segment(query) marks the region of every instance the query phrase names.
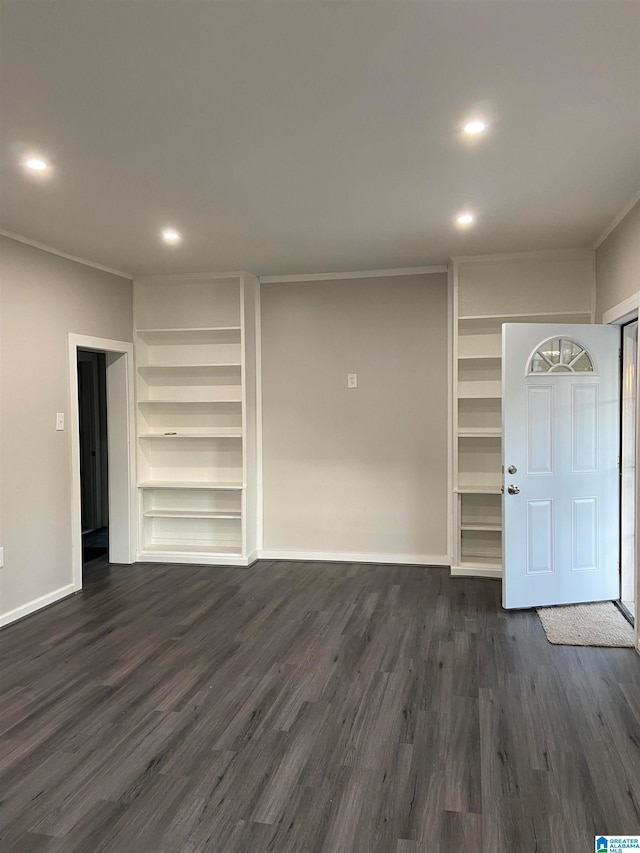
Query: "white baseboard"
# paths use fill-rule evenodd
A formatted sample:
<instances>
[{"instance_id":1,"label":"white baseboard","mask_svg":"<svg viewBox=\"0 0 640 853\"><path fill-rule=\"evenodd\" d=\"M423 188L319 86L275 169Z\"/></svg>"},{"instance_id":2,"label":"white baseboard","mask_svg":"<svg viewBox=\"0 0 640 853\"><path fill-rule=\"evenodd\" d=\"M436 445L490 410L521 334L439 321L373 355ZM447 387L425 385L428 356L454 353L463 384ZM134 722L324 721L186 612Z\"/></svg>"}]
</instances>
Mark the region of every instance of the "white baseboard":
<instances>
[{"instance_id":1,"label":"white baseboard","mask_svg":"<svg viewBox=\"0 0 640 853\"><path fill-rule=\"evenodd\" d=\"M451 577L488 578L499 580L502 580L502 570L498 568L468 567L459 567L451 566Z\"/></svg>"},{"instance_id":2,"label":"white baseboard","mask_svg":"<svg viewBox=\"0 0 640 853\"><path fill-rule=\"evenodd\" d=\"M69 584L52 592L31 601L19 607L0 615L0 628L25 617L62 599L67 597L75 592L74 584Z\"/></svg>"},{"instance_id":3,"label":"white baseboard","mask_svg":"<svg viewBox=\"0 0 640 853\"><path fill-rule=\"evenodd\" d=\"M136 556L136 562L149 563L163 563L193 565L228 566L246 567L258 559L257 551L252 553L246 557L235 556L231 555L218 555L212 556L187 553L157 552L151 552L139 551Z\"/></svg>"},{"instance_id":4,"label":"white baseboard","mask_svg":"<svg viewBox=\"0 0 640 853\"><path fill-rule=\"evenodd\" d=\"M445 555L390 554L357 553L309 551L269 550L258 550L259 559L264 559L315 562L338 562L371 563L449 567L451 563L449 556Z\"/></svg>"}]
</instances>

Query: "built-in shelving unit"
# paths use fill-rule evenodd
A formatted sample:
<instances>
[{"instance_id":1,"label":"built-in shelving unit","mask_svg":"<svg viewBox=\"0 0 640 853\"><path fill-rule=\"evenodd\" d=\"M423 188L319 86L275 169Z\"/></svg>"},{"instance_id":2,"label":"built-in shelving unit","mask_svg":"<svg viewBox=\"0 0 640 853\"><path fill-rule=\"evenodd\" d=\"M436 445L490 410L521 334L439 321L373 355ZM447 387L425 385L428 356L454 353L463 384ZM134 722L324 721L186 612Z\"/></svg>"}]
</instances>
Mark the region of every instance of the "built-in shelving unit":
<instances>
[{"instance_id":1,"label":"built-in shelving unit","mask_svg":"<svg viewBox=\"0 0 640 853\"><path fill-rule=\"evenodd\" d=\"M502 567L502 325L508 322L546 323L550 322L589 323L593 321L593 258L592 253L577 251L535 256L513 256L455 259L451 269L453 340L452 390L453 460L451 507L453 540L450 544L453 574L501 577Z\"/></svg>"},{"instance_id":2,"label":"built-in shelving unit","mask_svg":"<svg viewBox=\"0 0 640 853\"><path fill-rule=\"evenodd\" d=\"M256 557L256 326L258 291L256 278L245 273L144 279L135 283L135 340L138 449L139 533L138 559L144 561L181 562L247 565Z\"/></svg>"}]
</instances>

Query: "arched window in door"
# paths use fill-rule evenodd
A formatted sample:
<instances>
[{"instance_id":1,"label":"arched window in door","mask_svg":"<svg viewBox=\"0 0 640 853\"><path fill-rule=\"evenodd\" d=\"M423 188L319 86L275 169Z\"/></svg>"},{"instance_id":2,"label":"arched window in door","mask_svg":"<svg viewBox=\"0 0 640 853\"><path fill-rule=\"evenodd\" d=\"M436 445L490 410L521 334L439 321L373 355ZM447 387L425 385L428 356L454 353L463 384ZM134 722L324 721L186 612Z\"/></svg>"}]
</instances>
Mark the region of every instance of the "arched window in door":
<instances>
[{"instance_id":1,"label":"arched window in door","mask_svg":"<svg viewBox=\"0 0 640 853\"><path fill-rule=\"evenodd\" d=\"M582 345L575 341L564 337L555 337L545 341L538 346L530 360L528 374L553 373L594 373L593 362L588 352Z\"/></svg>"}]
</instances>

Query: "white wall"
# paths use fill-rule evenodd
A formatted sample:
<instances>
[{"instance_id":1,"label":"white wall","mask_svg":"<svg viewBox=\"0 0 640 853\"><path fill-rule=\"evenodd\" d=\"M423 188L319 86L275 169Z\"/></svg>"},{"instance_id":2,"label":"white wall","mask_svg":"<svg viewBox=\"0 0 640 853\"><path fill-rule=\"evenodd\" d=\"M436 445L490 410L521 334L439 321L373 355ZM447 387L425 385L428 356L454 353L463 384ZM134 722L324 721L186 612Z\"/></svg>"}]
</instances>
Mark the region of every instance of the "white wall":
<instances>
[{"instance_id":1,"label":"white wall","mask_svg":"<svg viewBox=\"0 0 640 853\"><path fill-rule=\"evenodd\" d=\"M0 623L7 621L37 599L43 598L42 604L71 583L71 504L69 432L55 432L55 412L69 413L67 332L126 341L132 341L132 287L129 281L0 237L0 545L4 546L5 567L0 569Z\"/></svg>"},{"instance_id":2,"label":"white wall","mask_svg":"<svg viewBox=\"0 0 640 853\"><path fill-rule=\"evenodd\" d=\"M261 289L262 317L264 545L265 552L319 552L340 555L362 554L447 561L447 283L445 274L400 277L263 284ZM346 389L349 372L358 373L358 390Z\"/></svg>"},{"instance_id":3,"label":"white wall","mask_svg":"<svg viewBox=\"0 0 640 853\"><path fill-rule=\"evenodd\" d=\"M640 290L640 202L638 202L611 233L596 251L596 321L601 322L603 313Z\"/></svg>"}]
</instances>

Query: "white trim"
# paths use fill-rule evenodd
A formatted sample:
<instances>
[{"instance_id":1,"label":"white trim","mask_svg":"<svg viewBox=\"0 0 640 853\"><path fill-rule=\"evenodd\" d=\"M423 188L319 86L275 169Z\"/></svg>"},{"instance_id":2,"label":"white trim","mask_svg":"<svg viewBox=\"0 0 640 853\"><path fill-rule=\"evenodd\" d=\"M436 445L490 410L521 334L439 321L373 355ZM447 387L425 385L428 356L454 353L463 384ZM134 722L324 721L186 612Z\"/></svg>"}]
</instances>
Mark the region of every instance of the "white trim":
<instances>
[{"instance_id":1,"label":"white trim","mask_svg":"<svg viewBox=\"0 0 640 853\"><path fill-rule=\"evenodd\" d=\"M344 562L384 564L413 565L440 567L448 567L452 564L449 555L386 554L308 551L272 550L258 550L258 558L263 559L314 562Z\"/></svg>"},{"instance_id":2,"label":"white trim","mask_svg":"<svg viewBox=\"0 0 640 853\"><path fill-rule=\"evenodd\" d=\"M593 325L596 321L597 296L596 263L596 254L594 250L592 254L591 273L592 277L591 288L591 313L590 311L591 319L590 321Z\"/></svg>"},{"instance_id":3,"label":"white trim","mask_svg":"<svg viewBox=\"0 0 640 853\"><path fill-rule=\"evenodd\" d=\"M603 323L620 326L635 319L640 317L640 290L616 305L603 314ZM640 564L638 560L638 539L640 528L640 507L637 470L636 471L636 534L635 538L636 560L636 579L635 584L636 606L635 631L635 641L636 651L640 654L640 621L637 608L640 589ZM637 378L636 447L636 457L640 452L640 347L637 354L636 374Z\"/></svg>"},{"instance_id":4,"label":"white trim","mask_svg":"<svg viewBox=\"0 0 640 853\"><path fill-rule=\"evenodd\" d=\"M456 271L452 263L448 270L448 289L447 308L448 332L447 355L449 367L448 371L447 446L447 479L449 500L447 502L447 540L449 553L455 557L458 551L456 529L454 522L456 515L455 503L459 500L454 491L454 474L457 464L457 442L458 426L457 405L454 405L454 373L457 369L458 363L458 351L457 330L454 326L457 307L457 288ZM456 436L456 448L454 451L454 436ZM456 461L454 464L454 453L456 453Z\"/></svg>"},{"instance_id":5,"label":"white trim","mask_svg":"<svg viewBox=\"0 0 640 853\"><path fill-rule=\"evenodd\" d=\"M246 451L245 438L247 434L247 421L248 415L247 406L246 321L246 291L247 283L245 279L241 278L238 285L240 309L240 351L241 373L241 419L242 435L241 448L242 480L243 488L240 496L241 502L241 552L245 553L247 549L248 533L248 528L251 521L248 517L247 483L248 455ZM144 513L140 512L141 526L145 525L142 519ZM139 452L143 451L140 446Z\"/></svg>"},{"instance_id":6,"label":"white trim","mask_svg":"<svg viewBox=\"0 0 640 853\"><path fill-rule=\"evenodd\" d=\"M502 580L502 570L498 568L483 568L452 566L450 574L453 577L484 578L489 578L497 580Z\"/></svg>"},{"instance_id":7,"label":"white trim","mask_svg":"<svg viewBox=\"0 0 640 853\"><path fill-rule=\"evenodd\" d=\"M128 442L125 462L128 468L129 487L128 492L128 529L126 533L128 548L128 562L134 563L137 544L135 468L133 454L136 445L135 432L133 343L77 334L68 333L69 421L68 425L71 463L71 542L72 586L75 591L82 589L82 546L79 424L77 366L77 348L124 355L126 360L126 377L125 384Z\"/></svg>"},{"instance_id":8,"label":"white trim","mask_svg":"<svg viewBox=\"0 0 640 853\"><path fill-rule=\"evenodd\" d=\"M637 316L640 305L640 291L633 294L621 302L604 312L602 320L603 324L612 324L621 325Z\"/></svg>"},{"instance_id":9,"label":"white trim","mask_svg":"<svg viewBox=\"0 0 640 853\"><path fill-rule=\"evenodd\" d=\"M57 256L110 274L130 280L134 280L131 274L114 269L94 262L87 259L69 254L50 246L28 238L18 234L0 229L0 235L12 240L22 243Z\"/></svg>"},{"instance_id":10,"label":"white trim","mask_svg":"<svg viewBox=\"0 0 640 853\"><path fill-rule=\"evenodd\" d=\"M65 586L37 598L1 615L0 616L0 628L5 626L59 601L73 594L75 591L73 583Z\"/></svg>"},{"instance_id":11,"label":"white trim","mask_svg":"<svg viewBox=\"0 0 640 853\"><path fill-rule=\"evenodd\" d=\"M261 289L259 278L256 287L255 316L255 346L256 362L255 369L256 405L256 495L256 508L257 512L256 525L256 546L259 551L263 547L264 527L264 502L263 479L263 405L262 382L262 348L261 325Z\"/></svg>"},{"instance_id":12,"label":"white trim","mask_svg":"<svg viewBox=\"0 0 640 853\"><path fill-rule=\"evenodd\" d=\"M441 273L447 272L447 265L434 265L430 266L382 270L359 271L307 274L259 276L260 283L281 283L311 281L324 281L365 278L388 277L395 277Z\"/></svg>"},{"instance_id":13,"label":"white trim","mask_svg":"<svg viewBox=\"0 0 640 853\"><path fill-rule=\"evenodd\" d=\"M592 312L588 309L583 310L550 312L527 312L504 314L474 315L458 315L456 320L464 322L469 321L492 320L503 320L503 322L519 322L526 321L530 318L544 318L546 319L538 322L547 322L546 318L559 318L570 316L583 315L590 318ZM557 320L554 322L561 322L561 320Z\"/></svg>"},{"instance_id":14,"label":"white trim","mask_svg":"<svg viewBox=\"0 0 640 853\"><path fill-rule=\"evenodd\" d=\"M505 261L532 260L572 260L586 258L590 257L593 253L593 248L565 248L567 249L544 250L540 250L516 253L499 253L484 255L456 256L452 256L451 260L455 263L469 263Z\"/></svg>"},{"instance_id":15,"label":"white trim","mask_svg":"<svg viewBox=\"0 0 640 853\"><path fill-rule=\"evenodd\" d=\"M640 190L638 190L626 205L614 217L596 240L593 245L594 250L597 250L613 231L640 200Z\"/></svg>"},{"instance_id":16,"label":"white trim","mask_svg":"<svg viewBox=\"0 0 640 853\"><path fill-rule=\"evenodd\" d=\"M248 275L257 276L247 271L230 271L228 272L207 272L180 274L159 274L143 276L135 276L135 282L143 284L148 283L171 283L176 281L221 280L235 278L242 278Z\"/></svg>"},{"instance_id":17,"label":"white trim","mask_svg":"<svg viewBox=\"0 0 640 853\"><path fill-rule=\"evenodd\" d=\"M250 552L246 557L231 555L217 555L195 554L191 552L147 552L141 549L136 555L136 562L143 563L163 563L198 566L226 566L246 568L259 558L257 551Z\"/></svg>"}]
</instances>

